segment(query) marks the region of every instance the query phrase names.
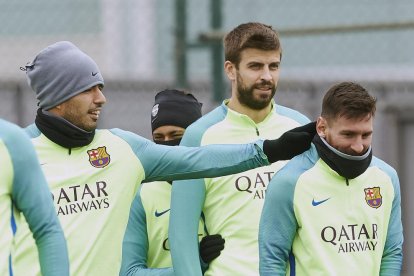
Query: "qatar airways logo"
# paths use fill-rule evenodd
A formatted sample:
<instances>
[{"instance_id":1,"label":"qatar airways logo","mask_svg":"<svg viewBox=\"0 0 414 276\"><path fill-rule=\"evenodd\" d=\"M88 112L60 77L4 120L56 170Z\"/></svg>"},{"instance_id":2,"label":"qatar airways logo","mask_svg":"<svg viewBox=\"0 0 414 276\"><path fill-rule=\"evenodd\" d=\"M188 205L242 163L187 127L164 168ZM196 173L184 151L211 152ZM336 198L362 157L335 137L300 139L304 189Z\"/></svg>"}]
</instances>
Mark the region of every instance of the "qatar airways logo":
<instances>
[{"instance_id":1,"label":"qatar airways logo","mask_svg":"<svg viewBox=\"0 0 414 276\"><path fill-rule=\"evenodd\" d=\"M98 181L93 184L89 184L75 185L61 188L53 193L52 194L53 199L57 206L57 215L67 215L101 209L109 208L109 201L106 182L102 181Z\"/></svg>"},{"instance_id":2,"label":"qatar airways logo","mask_svg":"<svg viewBox=\"0 0 414 276\"><path fill-rule=\"evenodd\" d=\"M377 224L366 225L364 224L361 225L357 224L352 224L350 225L343 225L340 227L328 226L323 228L321 232L321 237L324 242L329 243L337 248L337 253L347 253L354 252L371 251L375 251L377 247L378 241L378 229Z\"/></svg>"},{"instance_id":3,"label":"qatar airways logo","mask_svg":"<svg viewBox=\"0 0 414 276\"><path fill-rule=\"evenodd\" d=\"M254 175L250 174L251 175L242 175L236 178L234 183L235 187L238 191L248 193L253 195L253 199L265 199L265 193L268 185L275 172L271 171L269 172L261 172Z\"/></svg>"}]
</instances>

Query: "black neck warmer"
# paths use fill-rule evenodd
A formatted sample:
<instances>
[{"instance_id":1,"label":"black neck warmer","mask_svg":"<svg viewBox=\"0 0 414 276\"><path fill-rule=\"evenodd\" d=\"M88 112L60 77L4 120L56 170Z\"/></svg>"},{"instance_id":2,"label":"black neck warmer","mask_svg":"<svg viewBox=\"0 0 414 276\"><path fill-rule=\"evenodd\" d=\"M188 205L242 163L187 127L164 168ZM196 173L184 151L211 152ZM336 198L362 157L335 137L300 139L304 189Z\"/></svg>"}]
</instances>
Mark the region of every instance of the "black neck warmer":
<instances>
[{"instance_id":1,"label":"black neck warmer","mask_svg":"<svg viewBox=\"0 0 414 276\"><path fill-rule=\"evenodd\" d=\"M69 149L79 147L85 146L91 143L94 137L95 131L88 132L84 130L77 127L66 120L60 117L54 116L48 112L42 110L40 107L37 111L37 115L35 120L35 124L44 135L49 139L55 143L61 146Z\"/></svg>"},{"instance_id":2,"label":"black neck warmer","mask_svg":"<svg viewBox=\"0 0 414 276\"><path fill-rule=\"evenodd\" d=\"M165 141L156 141L155 143L162 145L171 146L178 146L180 144L181 140L181 138L179 139L177 139Z\"/></svg>"},{"instance_id":3,"label":"black neck warmer","mask_svg":"<svg viewBox=\"0 0 414 276\"><path fill-rule=\"evenodd\" d=\"M372 151L371 146L368 150L364 155L360 156L353 156L345 154L339 151L328 145L326 141L322 140L319 135L315 135L313 142L315 145L318 153L323 161L328 164L329 167L338 173L338 174L347 179L352 179L357 177L366 171L370 164L372 159Z\"/></svg>"}]
</instances>

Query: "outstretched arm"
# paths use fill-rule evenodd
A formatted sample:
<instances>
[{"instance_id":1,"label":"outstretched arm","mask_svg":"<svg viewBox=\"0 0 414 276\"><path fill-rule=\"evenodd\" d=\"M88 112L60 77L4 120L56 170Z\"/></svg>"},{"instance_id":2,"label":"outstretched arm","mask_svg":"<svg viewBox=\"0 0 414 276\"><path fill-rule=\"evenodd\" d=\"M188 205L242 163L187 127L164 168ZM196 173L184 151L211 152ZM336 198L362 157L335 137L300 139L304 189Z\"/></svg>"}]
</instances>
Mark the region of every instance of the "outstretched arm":
<instances>
[{"instance_id":1,"label":"outstretched arm","mask_svg":"<svg viewBox=\"0 0 414 276\"><path fill-rule=\"evenodd\" d=\"M296 155L301 153L310 147L312 138L316 132L314 122L310 124L290 130L284 134L278 139L265 141L259 140L254 143L234 145L230 144L222 145L207 145L199 147L187 146L179 146L173 147L158 145L133 133L124 131L117 129L111 131L119 136L130 144L132 149L139 158L145 171L145 182L149 182L159 180L170 181L175 180L209 178L227 175L236 173L267 165L271 162L290 159Z\"/></svg>"}]
</instances>

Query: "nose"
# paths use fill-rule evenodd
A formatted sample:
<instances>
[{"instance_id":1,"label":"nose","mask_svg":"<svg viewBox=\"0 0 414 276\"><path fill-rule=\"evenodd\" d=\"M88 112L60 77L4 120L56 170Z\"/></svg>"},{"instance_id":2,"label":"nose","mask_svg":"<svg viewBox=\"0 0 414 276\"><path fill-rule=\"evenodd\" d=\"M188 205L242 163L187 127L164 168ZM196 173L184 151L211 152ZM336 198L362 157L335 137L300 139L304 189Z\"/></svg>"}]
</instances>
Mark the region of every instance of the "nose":
<instances>
[{"instance_id":1,"label":"nose","mask_svg":"<svg viewBox=\"0 0 414 276\"><path fill-rule=\"evenodd\" d=\"M93 86L94 98L94 103L102 105L106 103L106 98L103 93L100 87L99 86L95 86L94 88Z\"/></svg>"},{"instance_id":2,"label":"nose","mask_svg":"<svg viewBox=\"0 0 414 276\"><path fill-rule=\"evenodd\" d=\"M264 67L261 75L261 79L264 80L268 81L272 80L272 76L270 71L268 67Z\"/></svg>"},{"instance_id":3,"label":"nose","mask_svg":"<svg viewBox=\"0 0 414 276\"><path fill-rule=\"evenodd\" d=\"M362 144L362 139L358 138L352 143L351 147L352 151L353 151L358 154L362 154L363 153L365 148L363 142Z\"/></svg>"}]
</instances>

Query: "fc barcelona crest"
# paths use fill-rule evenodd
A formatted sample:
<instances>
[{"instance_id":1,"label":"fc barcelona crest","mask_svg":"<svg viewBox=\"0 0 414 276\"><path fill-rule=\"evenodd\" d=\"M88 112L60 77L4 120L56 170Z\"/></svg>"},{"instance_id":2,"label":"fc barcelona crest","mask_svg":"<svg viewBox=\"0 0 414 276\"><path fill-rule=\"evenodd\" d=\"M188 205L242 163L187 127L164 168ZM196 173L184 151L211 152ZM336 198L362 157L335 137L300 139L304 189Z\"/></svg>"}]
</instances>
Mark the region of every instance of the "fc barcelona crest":
<instances>
[{"instance_id":1,"label":"fc barcelona crest","mask_svg":"<svg viewBox=\"0 0 414 276\"><path fill-rule=\"evenodd\" d=\"M91 165L97 168L103 168L109 164L110 162L110 155L107 153L106 148L104 145L103 147L99 147L96 149L88 150L87 152L89 156L89 161Z\"/></svg>"},{"instance_id":2,"label":"fc barcelona crest","mask_svg":"<svg viewBox=\"0 0 414 276\"><path fill-rule=\"evenodd\" d=\"M365 199L368 205L373 208L379 208L382 204L382 197L380 193L380 187L375 187L371 188L368 188L364 189L365 195Z\"/></svg>"}]
</instances>

